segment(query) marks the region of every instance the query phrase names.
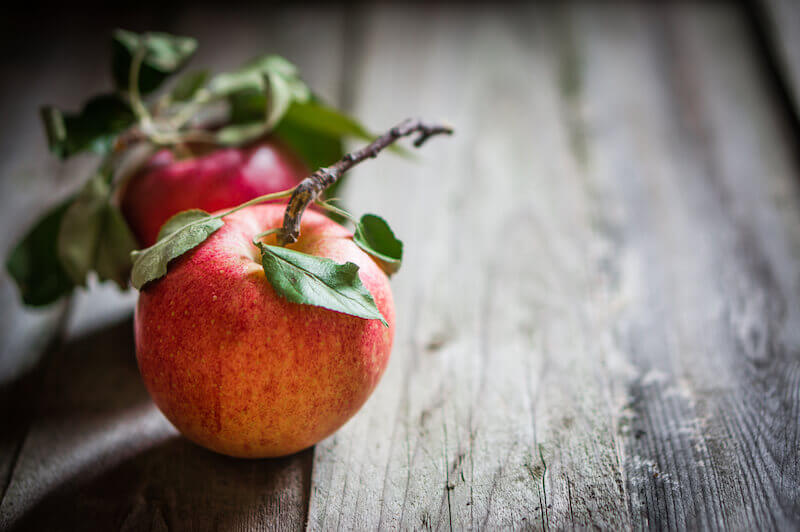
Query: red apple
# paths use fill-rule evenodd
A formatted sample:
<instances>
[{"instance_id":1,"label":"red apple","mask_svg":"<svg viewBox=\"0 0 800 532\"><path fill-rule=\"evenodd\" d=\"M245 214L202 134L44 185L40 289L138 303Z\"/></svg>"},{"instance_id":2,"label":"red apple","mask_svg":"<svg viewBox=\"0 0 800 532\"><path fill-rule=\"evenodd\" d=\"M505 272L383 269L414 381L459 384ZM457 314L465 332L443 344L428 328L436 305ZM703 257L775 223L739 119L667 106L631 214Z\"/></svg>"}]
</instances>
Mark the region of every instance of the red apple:
<instances>
[{"instance_id":1,"label":"red apple","mask_svg":"<svg viewBox=\"0 0 800 532\"><path fill-rule=\"evenodd\" d=\"M272 138L244 148L222 148L208 154L178 161L172 151L165 149L155 154L144 168L130 179L122 192L121 210L142 247L147 247L155 243L160 228L170 217L181 211L196 208L211 212L233 207L255 197L291 188L310 173L305 164L287 147L276 139Z\"/></svg>"},{"instance_id":2,"label":"red apple","mask_svg":"<svg viewBox=\"0 0 800 532\"><path fill-rule=\"evenodd\" d=\"M282 225L284 206L271 204L246 208L224 218L226 224L200 245L172 263L166 276L143 287L135 313L135 335L139 368L151 396L166 417L188 438L214 451L238 457L274 457L298 452L331 434L357 412L375 388L388 363L394 332L394 307L388 278L375 262L352 241L349 231L315 211L307 211L302 219L300 239L289 247L298 251L358 265L360 278L390 326L323 308L289 302L274 291L260 264L260 252L250 241L256 234ZM274 235L264 241L274 244Z\"/></svg>"}]
</instances>

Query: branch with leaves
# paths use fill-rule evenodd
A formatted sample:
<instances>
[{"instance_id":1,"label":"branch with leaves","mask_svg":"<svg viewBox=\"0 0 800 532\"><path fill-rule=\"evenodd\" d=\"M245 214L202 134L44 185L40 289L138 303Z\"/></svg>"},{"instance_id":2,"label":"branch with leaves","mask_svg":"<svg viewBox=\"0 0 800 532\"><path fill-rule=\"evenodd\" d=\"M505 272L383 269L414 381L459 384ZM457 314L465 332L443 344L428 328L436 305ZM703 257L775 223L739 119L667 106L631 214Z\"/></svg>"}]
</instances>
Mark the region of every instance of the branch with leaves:
<instances>
[{"instance_id":1,"label":"branch with leaves","mask_svg":"<svg viewBox=\"0 0 800 532\"><path fill-rule=\"evenodd\" d=\"M291 189L259 197L221 213L212 214L199 210L184 211L171 218L163 227L155 244L147 249L133 252L132 284L138 289L143 289L146 284L167 275L169 263L199 245L225 224L225 217L247 207L291 196L281 227L268 228L251 239L261 252L261 262L267 279L278 294L293 302L318 306L368 319L378 319L388 326L371 296L358 277L358 266L352 263L338 264L329 259L303 253L282 247L296 241L300 233L300 223L307 206L352 167L377 156L379 152L403 137L420 133L413 146L419 147L432 136L452 133L452 129L446 126L409 119L394 127L364 148L348 154L332 165L318 170ZM354 242L382 264L387 273L394 273L399 268L402 257L402 243L396 237L386 221L374 214L366 214L358 221L346 211L326 202L320 204L355 223ZM277 232L279 246L266 245L260 240L266 236Z\"/></svg>"},{"instance_id":2,"label":"branch with leaves","mask_svg":"<svg viewBox=\"0 0 800 532\"><path fill-rule=\"evenodd\" d=\"M349 153L331 166L319 169L293 188L255 198L233 208L217 214L211 214L198 209L181 212L169 220L162 228L157 242L147 249L132 252L133 263L132 284L140 290L145 284L166 275L168 263L201 243L224 224L224 217L250 206L290 197L284 216L283 226L279 228L269 228L254 237L254 245L258 245L258 239L273 233L278 233L278 241L281 246L296 242L299 235L301 218L307 206L318 198L324 190L333 184L348 170L366 160L377 156L379 152L402 137L420 133L413 146L419 147L430 137L441 134L453 134L449 126L425 123L419 120L408 119L393 128L362 149ZM354 240L364 250L381 260L401 260L402 244L398 244L386 222L376 215L365 215L359 222L348 212L327 203L321 203L322 207L329 209L353 221L356 227Z\"/></svg>"}]
</instances>

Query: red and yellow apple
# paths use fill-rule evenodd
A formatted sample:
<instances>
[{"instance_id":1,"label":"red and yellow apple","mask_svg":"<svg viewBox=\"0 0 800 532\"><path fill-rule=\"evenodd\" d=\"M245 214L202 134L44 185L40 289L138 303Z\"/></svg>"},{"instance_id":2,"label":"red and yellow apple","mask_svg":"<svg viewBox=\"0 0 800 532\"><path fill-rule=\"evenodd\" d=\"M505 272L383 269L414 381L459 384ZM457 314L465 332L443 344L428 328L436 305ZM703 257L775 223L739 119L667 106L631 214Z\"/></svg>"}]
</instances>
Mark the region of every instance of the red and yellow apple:
<instances>
[{"instance_id":1,"label":"red and yellow apple","mask_svg":"<svg viewBox=\"0 0 800 532\"><path fill-rule=\"evenodd\" d=\"M221 148L207 154L178 160L171 150L165 149L157 152L143 168L129 180L122 192L120 204L123 214L142 247L148 247L155 243L160 228L168 219L179 212L190 209L200 209L211 212L233 207L258 196L291 188L310 173L307 166L286 146L275 138L269 138L256 144L242 148Z\"/></svg>"},{"instance_id":2,"label":"red and yellow apple","mask_svg":"<svg viewBox=\"0 0 800 532\"><path fill-rule=\"evenodd\" d=\"M138 362L143 379L156 405L183 434L200 445L221 453L239 457L272 457L290 454L308 447L334 432L359 410L377 384L388 363L394 332L394 307L388 278L377 264L353 242L349 231L315 211L307 211L302 219L300 239L290 249L358 265L360 278L390 326L319 307L289 302L274 291L261 266L260 253L250 239L267 229L281 227L285 207L273 204L250 207L224 217L225 225L194 249L170 263L168 275L142 288L135 314L135 334ZM273 235L263 242L275 244Z\"/></svg>"}]
</instances>

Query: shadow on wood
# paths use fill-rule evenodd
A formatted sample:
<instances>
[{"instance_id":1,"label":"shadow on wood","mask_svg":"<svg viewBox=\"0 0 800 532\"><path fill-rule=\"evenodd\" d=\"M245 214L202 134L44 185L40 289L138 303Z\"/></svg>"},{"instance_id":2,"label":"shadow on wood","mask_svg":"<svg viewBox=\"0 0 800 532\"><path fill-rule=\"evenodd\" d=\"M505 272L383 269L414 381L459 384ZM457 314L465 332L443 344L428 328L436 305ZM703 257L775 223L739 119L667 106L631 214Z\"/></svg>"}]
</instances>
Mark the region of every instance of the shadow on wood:
<instances>
[{"instance_id":1,"label":"shadow on wood","mask_svg":"<svg viewBox=\"0 0 800 532\"><path fill-rule=\"evenodd\" d=\"M89 481L73 482L49 496L21 521L19 530L94 530L98 529L129 530L226 530L299 525L304 521L307 501L303 487L310 476L312 454L310 450L282 459L256 461L230 458L207 451L176 435L148 450L124 460L101 475Z\"/></svg>"},{"instance_id":2,"label":"shadow on wood","mask_svg":"<svg viewBox=\"0 0 800 532\"><path fill-rule=\"evenodd\" d=\"M41 530L122 529L159 528L180 529L249 527L279 523L301 526L306 516L308 486L310 479L312 454L310 450L285 459L257 461L239 460L211 453L183 439L153 405L141 381L135 362L131 317L69 341L46 362L42 387L21 399L21 403L39 402L11 471L9 483L0 506L0 527Z\"/></svg>"}]
</instances>

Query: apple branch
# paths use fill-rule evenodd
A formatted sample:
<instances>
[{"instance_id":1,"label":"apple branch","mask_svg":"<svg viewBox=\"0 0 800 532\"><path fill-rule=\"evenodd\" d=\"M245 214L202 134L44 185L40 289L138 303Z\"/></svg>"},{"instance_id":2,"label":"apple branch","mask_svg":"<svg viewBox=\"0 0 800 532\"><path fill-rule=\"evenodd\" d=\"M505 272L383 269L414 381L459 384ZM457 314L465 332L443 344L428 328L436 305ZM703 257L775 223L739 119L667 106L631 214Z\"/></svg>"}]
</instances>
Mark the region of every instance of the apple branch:
<instances>
[{"instance_id":1,"label":"apple branch","mask_svg":"<svg viewBox=\"0 0 800 532\"><path fill-rule=\"evenodd\" d=\"M416 148L422 146L430 137L441 134L453 134L452 128L442 125L425 123L418 119L407 119L391 129L360 150L349 153L333 165L319 169L298 184L291 196L284 215L283 227L277 233L278 244L282 246L296 242L300 233L300 224L303 213L309 204L319 198L322 192L337 181L346 171L368 159L375 158L378 153L399 139L419 133L413 144Z\"/></svg>"}]
</instances>

